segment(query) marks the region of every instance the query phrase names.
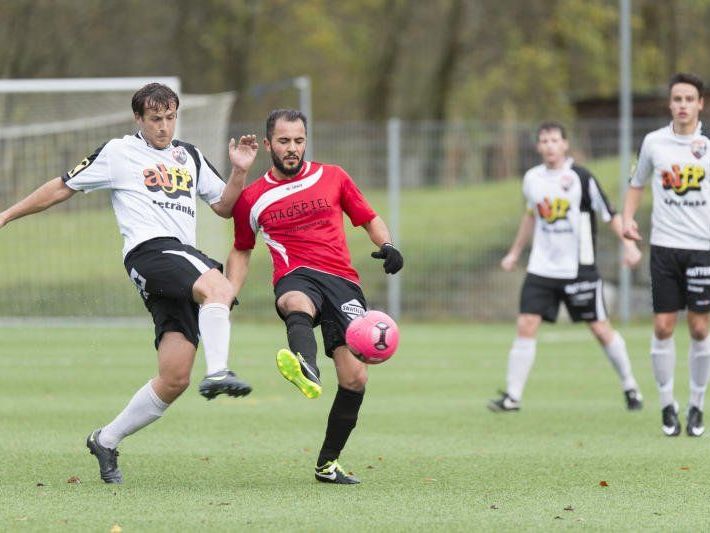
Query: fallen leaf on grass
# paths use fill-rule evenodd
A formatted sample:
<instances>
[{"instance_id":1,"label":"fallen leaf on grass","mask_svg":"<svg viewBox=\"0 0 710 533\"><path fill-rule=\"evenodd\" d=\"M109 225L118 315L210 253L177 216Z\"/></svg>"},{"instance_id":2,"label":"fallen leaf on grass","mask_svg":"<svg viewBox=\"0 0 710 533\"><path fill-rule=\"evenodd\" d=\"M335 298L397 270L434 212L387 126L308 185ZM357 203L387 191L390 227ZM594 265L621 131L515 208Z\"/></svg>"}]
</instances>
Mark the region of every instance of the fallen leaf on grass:
<instances>
[{"instance_id":1,"label":"fallen leaf on grass","mask_svg":"<svg viewBox=\"0 0 710 533\"><path fill-rule=\"evenodd\" d=\"M383 457L382 456L378 456L378 459L379 461L383 461Z\"/></svg>"},{"instance_id":2,"label":"fallen leaf on grass","mask_svg":"<svg viewBox=\"0 0 710 533\"><path fill-rule=\"evenodd\" d=\"M604 487L608 487L608 483L605 481L603 480L599 482L599 486Z\"/></svg>"},{"instance_id":3,"label":"fallen leaf on grass","mask_svg":"<svg viewBox=\"0 0 710 533\"><path fill-rule=\"evenodd\" d=\"M425 480L423 481L428 482L436 482L437 480L435 478L427 477L423 479Z\"/></svg>"},{"instance_id":4,"label":"fallen leaf on grass","mask_svg":"<svg viewBox=\"0 0 710 533\"><path fill-rule=\"evenodd\" d=\"M557 519L561 520L563 519L562 516L560 516L558 515L554 517L555 520L559 520Z\"/></svg>"},{"instance_id":5,"label":"fallen leaf on grass","mask_svg":"<svg viewBox=\"0 0 710 533\"><path fill-rule=\"evenodd\" d=\"M111 527L110 532L111 533L122 533L122 528L120 525L116 524L115 524Z\"/></svg>"},{"instance_id":6,"label":"fallen leaf on grass","mask_svg":"<svg viewBox=\"0 0 710 533\"><path fill-rule=\"evenodd\" d=\"M584 518L578 517L580 518L576 518L575 521L578 522L584 522Z\"/></svg>"},{"instance_id":7,"label":"fallen leaf on grass","mask_svg":"<svg viewBox=\"0 0 710 533\"><path fill-rule=\"evenodd\" d=\"M36 483L36 486L39 487L44 487L45 485L44 483L40 482Z\"/></svg>"},{"instance_id":8,"label":"fallen leaf on grass","mask_svg":"<svg viewBox=\"0 0 710 533\"><path fill-rule=\"evenodd\" d=\"M81 482L80 478L77 476L71 476L71 477L67 479L67 483L72 484L80 484Z\"/></svg>"},{"instance_id":9,"label":"fallen leaf on grass","mask_svg":"<svg viewBox=\"0 0 710 533\"><path fill-rule=\"evenodd\" d=\"M564 511L574 511L574 508L570 505L567 506L563 508Z\"/></svg>"},{"instance_id":10,"label":"fallen leaf on grass","mask_svg":"<svg viewBox=\"0 0 710 533\"><path fill-rule=\"evenodd\" d=\"M30 518L27 516L20 516L22 517L18 517L14 520L19 521L26 521Z\"/></svg>"},{"instance_id":11,"label":"fallen leaf on grass","mask_svg":"<svg viewBox=\"0 0 710 533\"><path fill-rule=\"evenodd\" d=\"M221 506L227 506L231 504L228 502L221 502L216 505Z\"/></svg>"},{"instance_id":12,"label":"fallen leaf on grass","mask_svg":"<svg viewBox=\"0 0 710 533\"><path fill-rule=\"evenodd\" d=\"M369 465L365 468L370 469L374 469L375 467L371 465Z\"/></svg>"},{"instance_id":13,"label":"fallen leaf on grass","mask_svg":"<svg viewBox=\"0 0 710 533\"><path fill-rule=\"evenodd\" d=\"M495 504L492 504L490 507L490 509L496 510L500 508Z\"/></svg>"},{"instance_id":14,"label":"fallen leaf on grass","mask_svg":"<svg viewBox=\"0 0 710 533\"><path fill-rule=\"evenodd\" d=\"M689 469L689 467L687 466L682 466L681 465L680 470L683 470L688 471Z\"/></svg>"},{"instance_id":15,"label":"fallen leaf on grass","mask_svg":"<svg viewBox=\"0 0 710 533\"><path fill-rule=\"evenodd\" d=\"M208 457L201 457L200 460L202 461L207 462L211 459Z\"/></svg>"}]
</instances>

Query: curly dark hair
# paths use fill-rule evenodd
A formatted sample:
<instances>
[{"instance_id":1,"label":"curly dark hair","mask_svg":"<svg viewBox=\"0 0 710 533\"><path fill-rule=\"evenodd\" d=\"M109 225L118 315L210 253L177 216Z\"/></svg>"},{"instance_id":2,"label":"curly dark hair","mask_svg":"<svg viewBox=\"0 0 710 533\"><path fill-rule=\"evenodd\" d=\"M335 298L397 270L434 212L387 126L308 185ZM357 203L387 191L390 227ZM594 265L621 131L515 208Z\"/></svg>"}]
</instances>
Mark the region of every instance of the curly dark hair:
<instances>
[{"instance_id":1,"label":"curly dark hair","mask_svg":"<svg viewBox=\"0 0 710 533\"><path fill-rule=\"evenodd\" d=\"M132 109L134 113L142 117L146 109L168 109L173 102L176 110L179 106L179 97L171 88L166 85L158 83L149 83L138 90L132 97Z\"/></svg>"}]
</instances>

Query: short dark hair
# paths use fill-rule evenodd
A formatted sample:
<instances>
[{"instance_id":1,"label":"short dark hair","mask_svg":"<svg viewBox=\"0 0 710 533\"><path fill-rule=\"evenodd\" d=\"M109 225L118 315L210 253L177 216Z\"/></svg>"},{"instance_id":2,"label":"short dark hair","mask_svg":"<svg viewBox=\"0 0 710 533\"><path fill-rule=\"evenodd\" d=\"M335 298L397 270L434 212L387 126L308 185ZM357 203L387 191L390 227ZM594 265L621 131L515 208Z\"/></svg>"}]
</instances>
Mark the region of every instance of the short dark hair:
<instances>
[{"instance_id":1,"label":"short dark hair","mask_svg":"<svg viewBox=\"0 0 710 533\"><path fill-rule=\"evenodd\" d=\"M677 72L670 78L668 87L669 91L672 90L673 86L677 84L682 83L693 85L698 91L699 98L703 98L704 88L704 83L702 79L698 76L691 73Z\"/></svg>"},{"instance_id":2,"label":"short dark hair","mask_svg":"<svg viewBox=\"0 0 710 533\"><path fill-rule=\"evenodd\" d=\"M565 127L562 123L555 121L544 121L538 126L536 134L536 141L538 141L541 133L546 131L557 130L560 132L562 138L566 140L567 138L567 132Z\"/></svg>"},{"instance_id":3,"label":"short dark hair","mask_svg":"<svg viewBox=\"0 0 710 533\"><path fill-rule=\"evenodd\" d=\"M132 108L134 113L142 117L146 109L168 109L174 102L176 111L179 106L179 97L171 88L166 85L158 83L149 83L136 91L132 98Z\"/></svg>"},{"instance_id":4,"label":"short dark hair","mask_svg":"<svg viewBox=\"0 0 710 533\"><path fill-rule=\"evenodd\" d=\"M275 125L279 119L283 119L288 122L294 122L298 120L301 120L307 133L307 120L305 115L301 111L293 109L275 109L270 112L266 121L266 138L271 141Z\"/></svg>"}]
</instances>

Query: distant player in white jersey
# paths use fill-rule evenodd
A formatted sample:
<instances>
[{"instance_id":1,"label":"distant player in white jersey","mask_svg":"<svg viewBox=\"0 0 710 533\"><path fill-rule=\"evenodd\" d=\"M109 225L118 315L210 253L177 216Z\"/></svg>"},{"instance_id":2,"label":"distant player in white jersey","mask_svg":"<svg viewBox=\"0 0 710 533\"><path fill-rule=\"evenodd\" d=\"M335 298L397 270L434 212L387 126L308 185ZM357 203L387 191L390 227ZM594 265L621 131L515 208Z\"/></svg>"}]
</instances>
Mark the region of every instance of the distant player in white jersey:
<instances>
[{"instance_id":1,"label":"distant player in white jersey","mask_svg":"<svg viewBox=\"0 0 710 533\"><path fill-rule=\"evenodd\" d=\"M222 265L196 249L196 200L199 195L221 217L229 218L259 148L254 135L244 136L228 143L232 170L227 184L196 147L173 138L179 104L178 95L165 85L152 82L133 95L132 108L138 129L137 133L108 141L62 177L54 178L0 214L0 228L12 220L41 211L68 199L77 191L109 190L114 211L124 241L123 252L125 267L154 319L159 373L136 393L125 408L111 423L91 433L87 439L87 447L98 459L101 478L107 483L121 483L122 476L117 464L117 446L122 439L160 418L169 405L187 388L199 338L203 341L208 373L200 385L200 393L208 399L223 393L232 396L247 395L252 389L227 368L230 333L229 311L235 296L232 286L222 273Z\"/></svg>"},{"instance_id":2,"label":"distant player in white jersey","mask_svg":"<svg viewBox=\"0 0 710 533\"><path fill-rule=\"evenodd\" d=\"M564 126L556 122L545 122L539 126L537 133L537 150L544 162L526 172L523 182L523 191L527 206L514 241L508 253L500 263L505 271L513 270L523 250L534 234L532 249L521 294L516 337L509 353L506 391L498 398L489 401L488 408L495 412L519 411L524 387L536 355L536 335L542 320L555 323L560 303L564 302L572 321L585 321L605 352L620 380L628 410L642 409L642 397L632 371L625 343L621 335L613 329L607 317L602 291L602 281L595 265L596 211L624 243L624 262L633 267L640 261L641 254L634 241L623 239L621 217L614 212L599 184L587 169L576 165L567 155L569 147Z\"/></svg>"},{"instance_id":3,"label":"distant player in white jersey","mask_svg":"<svg viewBox=\"0 0 710 533\"><path fill-rule=\"evenodd\" d=\"M645 184L651 183L653 197L650 262L652 297L654 316L654 333L651 344L651 353L654 375L659 389L663 432L669 436L680 435L681 427L678 415L679 407L673 394L676 356L673 334L679 310L687 309L687 322L691 339L688 358L690 389L686 427L687 435L697 437L704 433L703 416L704 398L710 372L709 314L710 310L710 184L707 177L710 170L709 138L702 134L699 114L703 107L703 81L693 74L679 73L672 77L669 84L671 121L669 125L646 135L642 144L637 165L630 179L623 212L624 236L640 241L641 237L634 216L641 202Z\"/></svg>"}]
</instances>

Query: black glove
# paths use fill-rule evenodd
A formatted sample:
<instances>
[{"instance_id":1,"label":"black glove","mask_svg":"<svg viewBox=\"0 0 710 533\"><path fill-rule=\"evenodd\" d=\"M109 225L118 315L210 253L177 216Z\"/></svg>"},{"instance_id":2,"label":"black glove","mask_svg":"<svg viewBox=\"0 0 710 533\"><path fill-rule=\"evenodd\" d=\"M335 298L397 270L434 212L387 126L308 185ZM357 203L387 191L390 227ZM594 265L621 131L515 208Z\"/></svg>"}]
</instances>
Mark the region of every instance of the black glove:
<instances>
[{"instance_id":1,"label":"black glove","mask_svg":"<svg viewBox=\"0 0 710 533\"><path fill-rule=\"evenodd\" d=\"M394 274L403 268L404 260L402 254L390 243L384 243L378 252L372 252L371 257L378 259L384 259L383 269L384 268L386 274Z\"/></svg>"}]
</instances>

